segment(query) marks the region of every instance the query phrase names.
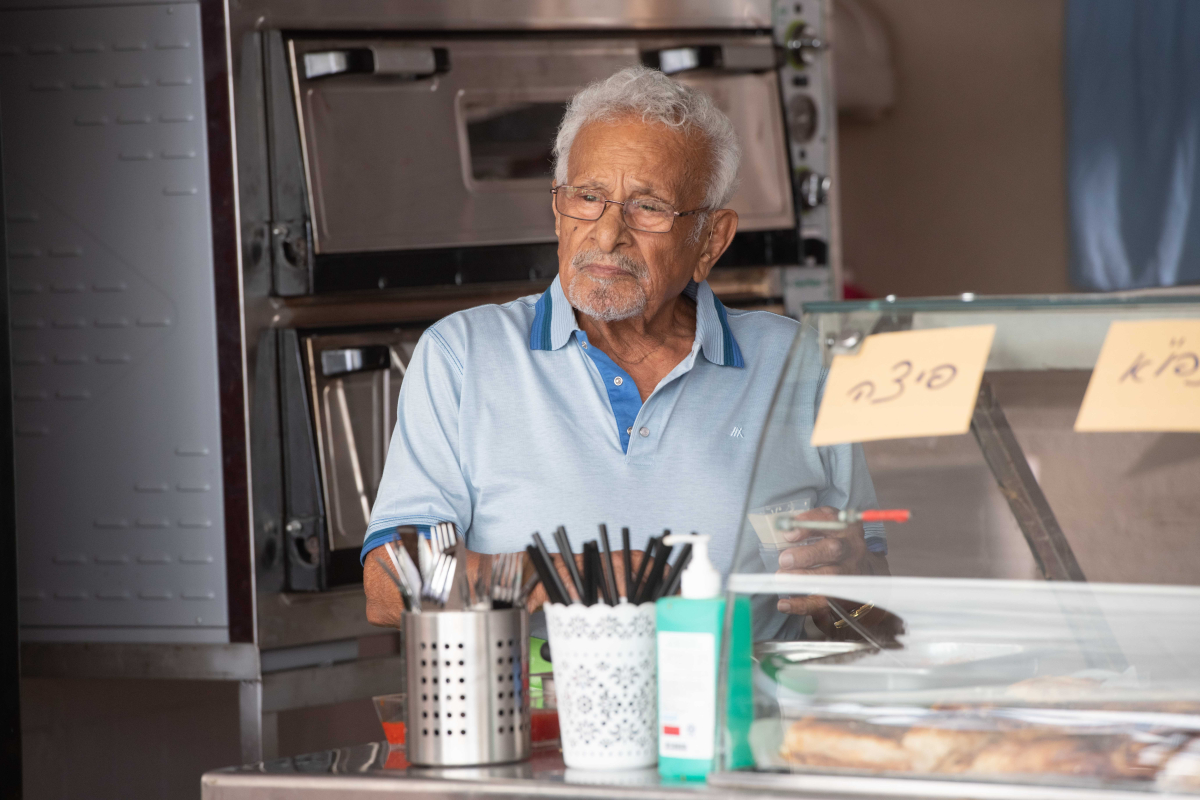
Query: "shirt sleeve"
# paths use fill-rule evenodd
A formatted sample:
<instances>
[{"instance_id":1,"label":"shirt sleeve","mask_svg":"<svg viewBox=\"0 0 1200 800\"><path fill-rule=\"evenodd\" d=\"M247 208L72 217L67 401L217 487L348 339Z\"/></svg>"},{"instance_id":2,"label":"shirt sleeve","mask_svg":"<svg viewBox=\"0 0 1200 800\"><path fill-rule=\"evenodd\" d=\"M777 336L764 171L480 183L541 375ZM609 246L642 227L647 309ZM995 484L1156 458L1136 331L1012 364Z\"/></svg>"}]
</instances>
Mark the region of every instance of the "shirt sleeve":
<instances>
[{"instance_id":1,"label":"shirt sleeve","mask_svg":"<svg viewBox=\"0 0 1200 800\"><path fill-rule=\"evenodd\" d=\"M370 550L396 538L394 531L397 526L410 525L425 527L452 521L461 532L469 529L472 516L472 497L460 465L459 418L463 371L463 362L435 326L422 334L407 368L398 398L396 422L361 555L362 560Z\"/></svg>"}]
</instances>

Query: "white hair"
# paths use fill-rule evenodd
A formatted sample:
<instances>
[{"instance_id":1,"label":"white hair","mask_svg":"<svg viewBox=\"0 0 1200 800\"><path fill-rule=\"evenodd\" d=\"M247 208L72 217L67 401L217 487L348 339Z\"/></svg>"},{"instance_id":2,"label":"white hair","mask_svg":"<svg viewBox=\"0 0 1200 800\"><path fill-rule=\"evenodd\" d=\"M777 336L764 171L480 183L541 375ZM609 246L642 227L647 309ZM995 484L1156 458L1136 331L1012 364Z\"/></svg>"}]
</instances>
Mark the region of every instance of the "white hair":
<instances>
[{"instance_id":1,"label":"white hair","mask_svg":"<svg viewBox=\"0 0 1200 800\"><path fill-rule=\"evenodd\" d=\"M597 121L612 121L627 116L638 116L645 122L658 123L691 135L698 135L708 147L710 159L708 180L703 205L709 209L720 209L728 203L735 191L741 150L737 135L729 119L704 92L672 80L660 71L641 66L633 66L621 70L606 79L592 83L575 95L569 103L558 130L553 152L555 182L560 185L566 182L570 149L578 133L586 123ZM703 214L696 228L697 235L702 226Z\"/></svg>"}]
</instances>

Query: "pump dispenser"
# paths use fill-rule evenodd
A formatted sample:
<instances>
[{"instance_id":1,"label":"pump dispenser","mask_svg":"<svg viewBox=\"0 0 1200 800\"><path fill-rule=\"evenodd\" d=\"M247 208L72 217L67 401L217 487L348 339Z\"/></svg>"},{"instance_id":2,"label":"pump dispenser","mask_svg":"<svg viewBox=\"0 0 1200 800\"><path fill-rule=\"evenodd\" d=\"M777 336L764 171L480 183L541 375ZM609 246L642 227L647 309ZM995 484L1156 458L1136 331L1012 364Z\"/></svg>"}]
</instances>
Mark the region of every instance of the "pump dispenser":
<instances>
[{"instance_id":1,"label":"pump dispenser","mask_svg":"<svg viewBox=\"0 0 1200 800\"><path fill-rule=\"evenodd\" d=\"M671 546L690 544L692 548L691 559L681 575L681 596L685 599L707 599L719 597L721 592L721 578L719 573L711 563L708 552L709 535L694 534L689 536L671 535L664 538L664 544Z\"/></svg>"},{"instance_id":2,"label":"pump dispenser","mask_svg":"<svg viewBox=\"0 0 1200 800\"><path fill-rule=\"evenodd\" d=\"M709 559L709 535L670 535L663 540L666 545L692 545L691 558L681 576L681 596L660 598L656 604L658 678L659 772L665 779L702 780L713 770L717 729L717 685L726 602L721 595L721 576ZM750 610L747 597L736 601L732 617L726 702L726 730L721 732L729 746L731 766L745 766L752 763L747 737L753 712L751 703Z\"/></svg>"}]
</instances>

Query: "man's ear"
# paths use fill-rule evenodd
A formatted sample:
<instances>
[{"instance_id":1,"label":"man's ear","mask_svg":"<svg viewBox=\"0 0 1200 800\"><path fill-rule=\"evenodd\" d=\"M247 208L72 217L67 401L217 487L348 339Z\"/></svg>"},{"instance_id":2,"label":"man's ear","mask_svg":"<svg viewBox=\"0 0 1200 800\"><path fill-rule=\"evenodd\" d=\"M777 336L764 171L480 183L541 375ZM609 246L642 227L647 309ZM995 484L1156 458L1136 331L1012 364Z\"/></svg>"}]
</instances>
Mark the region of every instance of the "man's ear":
<instances>
[{"instance_id":1,"label":"man's ear","mask_svg":"<svg viewBox=\"0 0 1200 800\"><path fill-rule=\"evenodd\" d=\"M729 246L737 229L738 217L737 213L730 209L719 209L711 214L708 224L709 229L693 275L693 280L700 282L706 279L717 261Z\"/></svg>"}]
</instances>

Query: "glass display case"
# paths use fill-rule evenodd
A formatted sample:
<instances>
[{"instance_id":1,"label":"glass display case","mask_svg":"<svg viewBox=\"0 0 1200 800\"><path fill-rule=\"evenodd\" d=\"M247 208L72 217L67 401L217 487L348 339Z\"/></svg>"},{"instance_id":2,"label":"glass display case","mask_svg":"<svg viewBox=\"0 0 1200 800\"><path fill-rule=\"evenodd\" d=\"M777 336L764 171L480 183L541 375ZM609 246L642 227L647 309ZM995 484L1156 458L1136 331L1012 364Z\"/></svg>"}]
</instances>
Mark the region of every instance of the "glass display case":
<instances>
[{"instance_id":1,"label":"glass display case","mask_svg":"<svg viewBox=\"0 0 1200 800\"><path fill-rule=\"evenodd\" d=\"M715 785L804 790L832 786L831 782L905 778L929 795L1016 796L1028 791L1200 793L1200 432L1076 432L1073 424L1110 324L1117 320L1200 319L1200 295L1163 294L1102 297L973 298L813 304L807 307L762 438L728 584L729 606L750 605L755 643L750 671L723 656L723 729ZM967 434L891 439L813 449L809 440L832 358L855 352L874 333L995 324L995 334ZM809 528L812 520L857 503L863 508L910 510L909 522ZM815 545L824 548L823 560L799 555ZM751 686L734 686L748 672Z\"/></svg>"}]
</instances>

